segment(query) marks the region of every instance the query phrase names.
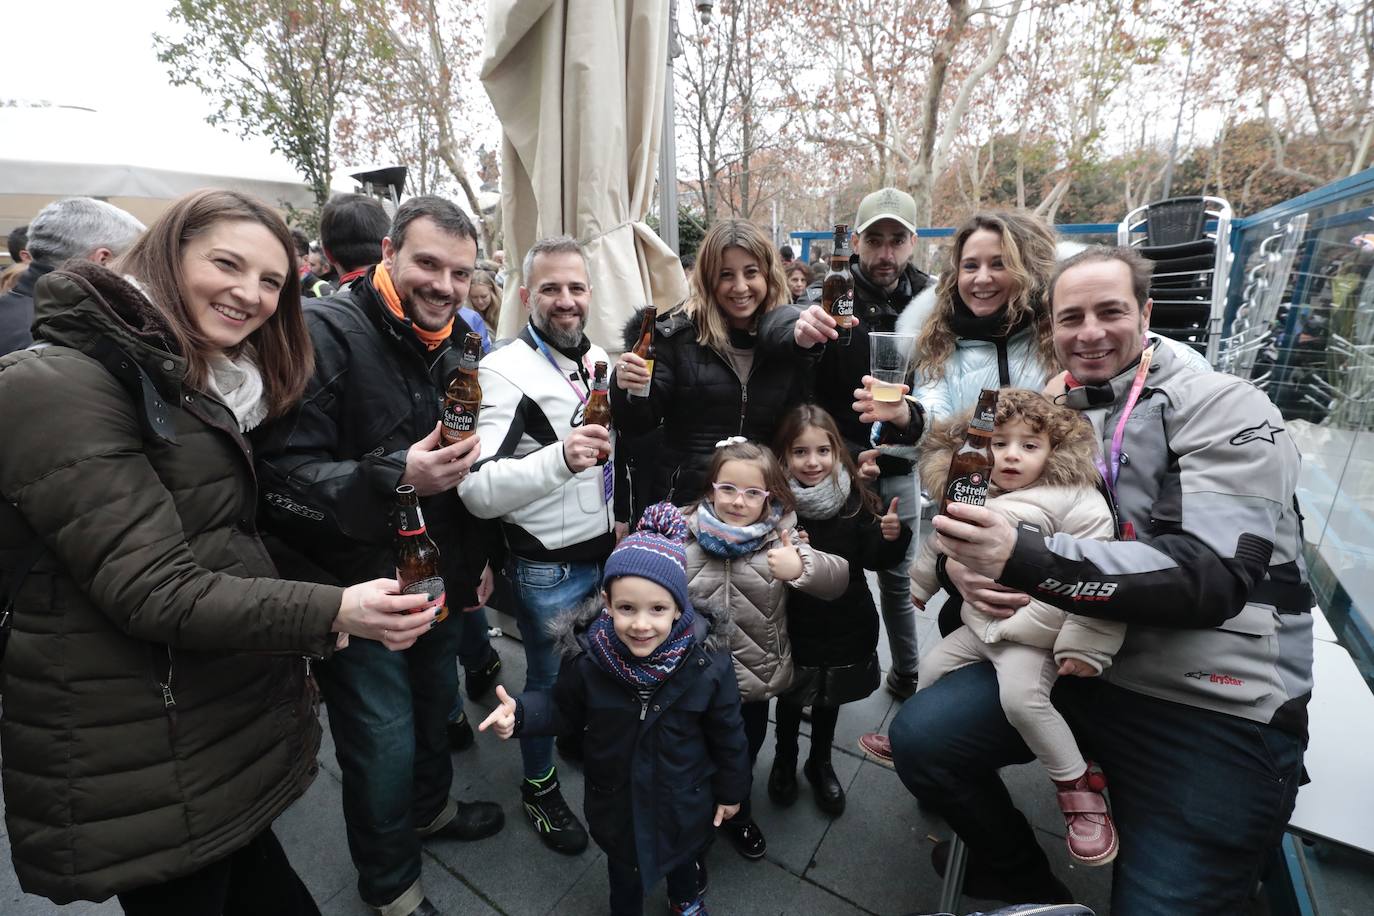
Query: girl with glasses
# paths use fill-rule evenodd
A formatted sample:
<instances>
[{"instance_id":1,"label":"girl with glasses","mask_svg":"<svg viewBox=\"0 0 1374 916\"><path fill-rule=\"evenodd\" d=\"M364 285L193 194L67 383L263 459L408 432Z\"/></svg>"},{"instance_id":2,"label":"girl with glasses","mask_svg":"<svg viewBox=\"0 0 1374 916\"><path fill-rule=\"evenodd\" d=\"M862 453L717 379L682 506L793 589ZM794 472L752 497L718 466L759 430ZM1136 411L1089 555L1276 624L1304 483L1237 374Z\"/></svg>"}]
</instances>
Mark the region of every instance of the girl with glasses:
<instances>
[{"instance_id":1,"label":"girl with glasses","mask_svg":"<svg viewBox=\"0 0 1374 916\"><path fill-rule=\"evenodd\" d=\"M769 700L788 689L792 680L791 652L786 621L787 593L794 588L825 601L840 597L849 585L848 562L814 549L797 537L794 499L781 467L769 449L738 437L719 443L708 467L704 494L684 514L691 536L686 553L690 597L695 606L727 608L735 625L731 634L731 649L740 691L751 768L763 743L767 729ZM736 815L722 826L741 854L750 860L763 857L767 840L752 818L748 797Z\"/></svg>"}]
</instances>

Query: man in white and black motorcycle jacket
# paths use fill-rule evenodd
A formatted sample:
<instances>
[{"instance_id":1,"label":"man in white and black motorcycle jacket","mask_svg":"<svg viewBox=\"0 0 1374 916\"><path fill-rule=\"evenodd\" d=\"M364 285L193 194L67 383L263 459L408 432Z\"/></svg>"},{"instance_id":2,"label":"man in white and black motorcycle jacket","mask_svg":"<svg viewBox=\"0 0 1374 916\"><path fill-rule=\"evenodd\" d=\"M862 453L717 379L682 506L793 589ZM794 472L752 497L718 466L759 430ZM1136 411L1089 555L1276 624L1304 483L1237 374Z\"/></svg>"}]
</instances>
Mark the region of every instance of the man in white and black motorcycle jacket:
<instances>
[{"instance_id":1,"label":"man in white and black motorcycle jacket","mask_svg":"<svg viewBox=\"0 0 1374 916\"><path fill-rule=\"evenodd\" d=\"M934 523L948 583L981 610L1003 617L1033 597L1071 612L1127 623L1124 645L1102 677L1061 677L1052 696L1080 744L1106 777L1120 841L1112 892L1113 916L1244 913L1268 854L1278 843L1293 807L1301 769L1311 688L1312 622L1295 498L1300 459L1279 412L1262 391L1231 375L1195 371L1148 333L1150 265L1129 249L1092 248L1062 263L1050 289L1055 354L1066 371L1049 386L1057 401L1082 411L1099 436L1104 483L1118 510L1119 540L1094 543L1013 526L982 507L956 506ZM1055 902L1072 896L1054 876L1030 826L1012 804L995 770L1033 757L1001 712L994 671L986 662L955 671L905 705L890 728L896 768L909 790L943 814L969 847L968 894L1019 902ZM943 868L948 850L936 847L936 868Z\"/></svg>"}]
</instances>

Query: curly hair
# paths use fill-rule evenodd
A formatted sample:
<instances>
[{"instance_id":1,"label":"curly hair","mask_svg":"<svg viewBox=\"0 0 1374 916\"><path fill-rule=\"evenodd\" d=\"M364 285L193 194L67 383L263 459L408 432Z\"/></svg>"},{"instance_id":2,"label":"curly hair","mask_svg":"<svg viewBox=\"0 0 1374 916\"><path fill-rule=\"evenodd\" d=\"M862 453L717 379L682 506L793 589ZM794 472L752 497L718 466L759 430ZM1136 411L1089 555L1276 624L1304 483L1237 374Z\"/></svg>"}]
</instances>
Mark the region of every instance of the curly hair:
<instances>
[{"instance_id":1,"label":"curly hair","mask_svg":"<svg viewBox=\"0 0 1374 916\"><path fill-rule=\"evenodd\" d=\"M963 248L969 237L979 230L996 232L1001 240L1003 261L1012 282L1006 309L1006 327L1011 328L1029 313L1036 322L1036 353L1048 376L1057 367L1050 324L1046 319L1047 284L1056 264L1055 236L1052 229L1040 218L1026 211L986 211L974 214L956 232L950 250L950 263L937 279L935 311L924 324L915 345L915 376L926 382L934 382L942 377L957 340L951 325L955 301L959 297L958 282Z\"/></svg>"},{"instance_id":2,"label":"curly hair","mask_svg":"<svg viewBox=\"0 0 1374 916\"><path fill-rule=\"evenodd\" d=\"M686 315L694 321L699 344L721 348L728 342L728 327L723 309L715 300L714 289L721 271L725 249L732 247L741 248L756 260L767 282L767 295L752 318L755 330L764 314L789 301L790 296L777 250L763 230L748 220L734 218L720 221L713 225L702 240L697 252L697 258L690 280L690 294L684 305Z\"/></svg>"}]
</instances>

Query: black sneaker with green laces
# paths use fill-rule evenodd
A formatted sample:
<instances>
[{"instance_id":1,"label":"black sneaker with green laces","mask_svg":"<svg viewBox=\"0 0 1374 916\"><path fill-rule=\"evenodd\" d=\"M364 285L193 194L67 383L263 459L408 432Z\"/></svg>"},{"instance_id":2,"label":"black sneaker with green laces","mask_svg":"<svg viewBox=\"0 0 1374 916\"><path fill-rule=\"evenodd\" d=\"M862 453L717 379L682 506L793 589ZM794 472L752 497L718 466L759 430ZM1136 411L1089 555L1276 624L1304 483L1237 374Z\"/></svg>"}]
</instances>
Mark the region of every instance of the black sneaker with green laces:
<instances>
[{"instance_id":1,"label":"black sneaker with green laces","mask_svg":"<svg viewBox=\"0 0 1374 916\"><path fill-rule=\"evenodd\" d=\"M588 847L588 834L563 797L556 775L552 773L537 782L526 779L522 781L521 788L523 808L528 819L546 846L557 852L569 855L581 854Z\"/></svg>"}]
</instances>

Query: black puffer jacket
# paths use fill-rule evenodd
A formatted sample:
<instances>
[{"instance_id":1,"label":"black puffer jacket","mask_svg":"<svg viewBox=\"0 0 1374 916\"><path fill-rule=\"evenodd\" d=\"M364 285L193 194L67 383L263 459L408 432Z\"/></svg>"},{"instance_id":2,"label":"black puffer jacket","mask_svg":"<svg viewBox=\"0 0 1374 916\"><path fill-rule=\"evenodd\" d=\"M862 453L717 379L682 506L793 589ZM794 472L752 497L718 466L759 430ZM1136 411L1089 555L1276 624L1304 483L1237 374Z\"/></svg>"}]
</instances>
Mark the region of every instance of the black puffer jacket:
<instances>
[{"instance_id":1,"label":"black puffer jacket","mask_svg":"<svg viewBox=\"0 0 1374 916\"><path fill-rule=\"evenodd\" d=\"M643 510L654 503L651 497L654 486L654 466L663 442L663 433L661 425L645 433L633 434L619 428L615 446L615 516L617 521L626 522L632 532ZM627 352L632 351L639 341L639 329L647 306L636 311L623 327L623 349Z\"/></svg>"},{"instance_id":2,"label":"black puffer jacket","mask_svg":"<svg viewBox=\"0 0 1374 916\"><path fill-rule=\"evenodd\" d=\"M849 263L854 282L856 326L852 329L850 342L845 346L834 340L814 349L815 368L809 379L807 398L833 415L847 447L853 456L870 447L871 424L861 423L852 408L854 390L860 387L862 378L870 371L869 332L894 332L898 316L934 279L908 263L893 291L884 291L870 282L864 275L855 254ZM785 325L788 331L787 345L792 346L790 332L805 305L777 309L764 319L761 335L770 343L780 339L780 326ZM885 455L878 459L883 475L903 475L912 471L912 463Z\"/></svg>"},{"instance_id":3,"label":"black puffer jacket","mask_svg":"<svg viewBox=\"0 0 1374 916\"><path fill-rule=\"evenodd\" d=\"M553 691L525 693L518 699L517 732L520 736L585 734L585 814L590 833L611 860L638 866L646 894L665 873L700 854L710 841L715 804L740 804L749 794L751 776L737 687L731 655L728 616L696 611L692 647L675 670L647 700L601 666L588 651L586 629L602 610L598 601L562 615L555 624L564 659Z\"/></svg>"},{"instance_id":4,"label":"black puffer jacket","mask_svg":"<svg viewBox=\"0 0 1374 916\"><path fill-rule=\"evenodd\" d=\"M903 559L912 536L910 529L904 526L897 540L889 542L882 538L879 518L861 503L856 490L835 517L824 519L798 515L798 526L806 531L812 548L848 560L849 584L843 596L835 600L824 600L799 589L790 592L787 610L788 625L794 663L797 668L861 664L874 652L878 644L878 616L864 570L890 569Z\"/></svg>"},{"instance_id":5,"label":"black puffer jacket","mask_svg":"<svg viewBox=\"0 0 1374 916\"><path fill-rule=\"evenodd\" d=\"M249 450L228 407L184 382L186 361L168 345L163 319L134 287L101 266L74 263L38 283L36 333L46 349L21 351L0 361L0 560L9 568L22 550L38 540L46 548L18 592L12 633L3 666L4 720L0 726L6 822L21 887L56 901L91 900L188 875L242 848L303 792L315 773L320 732L304 655L328 656L342 593L337 587L280 581L254 531L255 479Z\"/></svg>"},{"instance_id":6,"label":"black puffer jacket","mask_svg":"<svg viewBox=\"0 0 1374 916\"><path fill-rule=\"evenodd\" d=\"M456 316L450 340L428 352L406 325L392 315L377 295L370 271L342 295L305 302L305 317L315 350L315 373L298 408L279 420L265 425L255 434L262 485L262 523L268 546L284 574L311 581L348 582L393 576L394 501L409 447L433 431L441 416L444 391L457 366L467 325ZM491 554L499 551L499 533L491 522L478 521L467 512L454 490L420 500L424 518L439 549L450 608L475 604L477 581Z\"/></svg>"},{"instance_id":7,"label":"black puffer jacket","mask_svg":"<svg viewBox=\"0 0 1374 916\"><path fill-rule=\"evenodd\" d=\"M664 442L656 460L647 501L651 503L666 499L682 505L703 495L707 468L718 441L737 434L768 445L785 411L803 401L806 355L791 343L792 325L774 325L775 342L757 337L750 377L742 381L724 354L697 342L696 326L680 308L658 318L655 336L657 359L649 398L631 398L612 380L610 391L615 422L619 428L634 435L651 431L662 422Z\"/></svg>"}]
</instances>

